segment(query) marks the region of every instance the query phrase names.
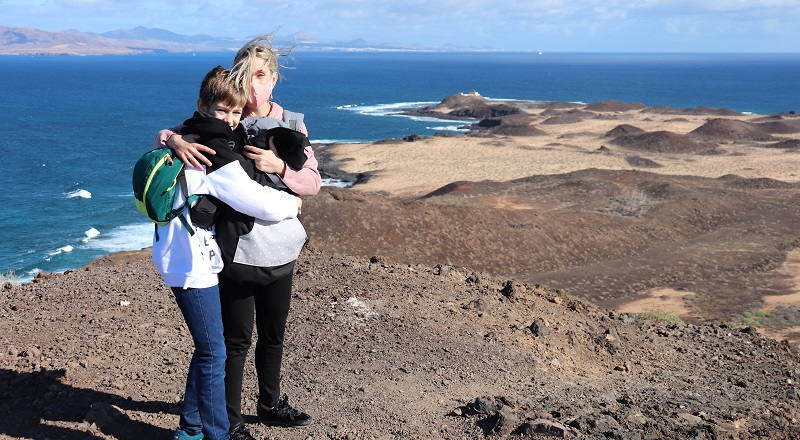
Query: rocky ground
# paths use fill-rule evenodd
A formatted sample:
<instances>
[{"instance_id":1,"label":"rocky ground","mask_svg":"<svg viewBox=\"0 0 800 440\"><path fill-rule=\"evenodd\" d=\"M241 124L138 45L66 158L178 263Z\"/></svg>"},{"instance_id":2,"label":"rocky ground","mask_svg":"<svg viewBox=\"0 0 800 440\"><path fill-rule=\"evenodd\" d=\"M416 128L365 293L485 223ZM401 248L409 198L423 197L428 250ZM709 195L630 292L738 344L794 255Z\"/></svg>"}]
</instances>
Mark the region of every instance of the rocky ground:
<instances>
[{"instance_id":1,"label":"rocky ground","mask_svg":"<svg viewBox=\"0 0 800 440\"><path fill-rule=\"evenodd\" d=\"M309 249L298 264L284 367L284 387L293 402L315 415L315 425L301 430L250 425L259 438L338 439L397 438L545 438L549 436L598 439L800 438L800 357L786 345L761 336L750 328L732 328L725 325L677 325L647 317L609 312L554 291L457 267L396 264L383 258L345 257ZM3 291L0 304L0 437L49 439L122 438L168 438L174 429L191 343L170 293L161 283L144 252L107 256L85 268L65 274L40 277L35 282ZM254 377L250 370L245 383L245 412L254 412Z\"/></svg>"}]
</instances>

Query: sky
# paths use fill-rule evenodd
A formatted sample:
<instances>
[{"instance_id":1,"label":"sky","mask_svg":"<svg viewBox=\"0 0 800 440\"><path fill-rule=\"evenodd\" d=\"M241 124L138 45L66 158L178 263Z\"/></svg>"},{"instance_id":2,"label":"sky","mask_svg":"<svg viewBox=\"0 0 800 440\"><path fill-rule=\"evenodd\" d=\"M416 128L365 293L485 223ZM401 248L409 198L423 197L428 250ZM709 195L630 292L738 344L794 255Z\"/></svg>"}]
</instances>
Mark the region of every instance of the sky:
<instances>
[{"instance_id":1,"label":"sky","mask_svg":"<svg viewBox=\"0 0 800 440\"><path fill-rule=\"evenodd\" d=\"M140 26L161 28L182 34L206 34L214 36L244 38L273 31L280 35L301 34L322 42L345 41L360 39L378 43L392 43L421 47L450 47L518 51L621 52L800 52L796 29L800 23L800 0L432 0L232 0L221 2L197 0L0 0L0 25L55 30L76 29L82 31L99 32Z\"/></svg>"}]
</instances>

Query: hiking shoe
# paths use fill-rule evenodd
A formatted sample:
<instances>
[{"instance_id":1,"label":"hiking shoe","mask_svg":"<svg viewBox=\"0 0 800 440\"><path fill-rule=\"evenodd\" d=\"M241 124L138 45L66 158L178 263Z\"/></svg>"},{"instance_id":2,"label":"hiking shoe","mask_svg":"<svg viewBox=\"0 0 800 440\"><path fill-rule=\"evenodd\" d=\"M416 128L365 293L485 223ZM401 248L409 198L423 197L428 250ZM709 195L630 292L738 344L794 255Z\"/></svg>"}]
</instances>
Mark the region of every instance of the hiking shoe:
<instances>
[{"instance_id":1,"label":"hiking shoe","mask_svg":"<svg viewBox=\"0 0 800 440\"><path fill-rule=\"evenodd\" d=\"M202 433L192 435L181 429L179 429L174 432L173 440L202 440L204 437Z\"/></svg>"},{"instance_id":2,"label":"hiking shoe","mask_svg":"<svg viewBox=\"0 0 800 440\"><path fill-rule=\"evenodd\" d=\"M243 423L230 431L229 436L229 440L255 440L250 432Z\"/></svg>"},{"instance_id":3,"label":"hiking shoe","mask_svg":"<svg viewBox=\"0 0 800 440\"><path fill-rule=\"evenodd\" d=\"M269 425L291 427L303 427L312 424L312 417L308 414L292 407L288 402L288 398L285 394L279 401L277 405L272 408L268 408L260 404L257 407L257 415L260 422Z\"/></svg>"}]
</instances>

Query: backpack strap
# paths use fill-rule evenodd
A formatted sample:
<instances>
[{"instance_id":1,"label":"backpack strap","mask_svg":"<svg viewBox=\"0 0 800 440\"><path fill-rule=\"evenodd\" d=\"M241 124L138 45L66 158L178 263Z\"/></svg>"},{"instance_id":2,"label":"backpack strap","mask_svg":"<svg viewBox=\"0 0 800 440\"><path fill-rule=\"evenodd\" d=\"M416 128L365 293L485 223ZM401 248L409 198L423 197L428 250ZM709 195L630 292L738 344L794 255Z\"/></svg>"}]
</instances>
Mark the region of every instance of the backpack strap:
<instances>
[{"instance_id":1,"label":"backpack strap","mask_svg":"<svg viewBox=\"0 0 800 440\"><path fill-rule=\"evenodd\" d=\"M285 110L283 112L283 120L292 130L299 131L299 127L303 124L304 114Z\"/></svg>"},{"instance_id":2,"label":"backpack strap","mask_svg":"<svg viewBox=\"0 0 800 440\"><path fill-rule=\"evenodd\" d=\"M192 237L196 233L187 219L184 214L185 209L191 206L196 201L198 200L203 196L194 194L189 196L188 191L188 187L184 171L182 169L177 178L180 187L185 198L185 202L180 207L173 210L167 215L166 221L170 221L177 217ZM156 240L159 240L157 228L158 225L156 223Z\"/></svg>"}]
</instances>

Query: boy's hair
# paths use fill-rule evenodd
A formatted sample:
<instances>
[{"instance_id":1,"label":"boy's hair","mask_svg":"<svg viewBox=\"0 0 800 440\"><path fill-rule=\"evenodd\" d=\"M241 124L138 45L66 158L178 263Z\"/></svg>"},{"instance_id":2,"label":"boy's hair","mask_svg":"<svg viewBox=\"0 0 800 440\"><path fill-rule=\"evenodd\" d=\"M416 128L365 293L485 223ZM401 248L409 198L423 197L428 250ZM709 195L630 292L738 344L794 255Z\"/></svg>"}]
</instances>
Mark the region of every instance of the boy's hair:
<instances>
[{"instance_id":1,"label":"boy's hair","mask_svg":"<svg viewBox=\"0 0 800 440\"><path fill-rule=\"evenodd\" d=\"M217 66L207 73L202 81L199 93L199 98L203 105L208 107L217 103L220 103L237 107L242 107L247 103L248 99L242 89L238 88L231 78L230 71L221 66Z\"/></svg>"},{"instance_id":2,"label":"boy's hair","mask_svg":"<svg viewBox=\"0 0 800 440\"><path fill-rule=\"evenodd\" d=\"M248 102L251 98L250 93L251 89L252 69L253 62L257 57L267 61L267 66L271 72L278 72L280 67L284 67L279 62L279 58L289 56L290 49L281 49L273 48L272 43L273 34L265 34L257 37L248 42L238 51L234 59L234 63L230 73L231 79L237 86L243 90L246 95Z\"/></svg>"}]
</instances>

